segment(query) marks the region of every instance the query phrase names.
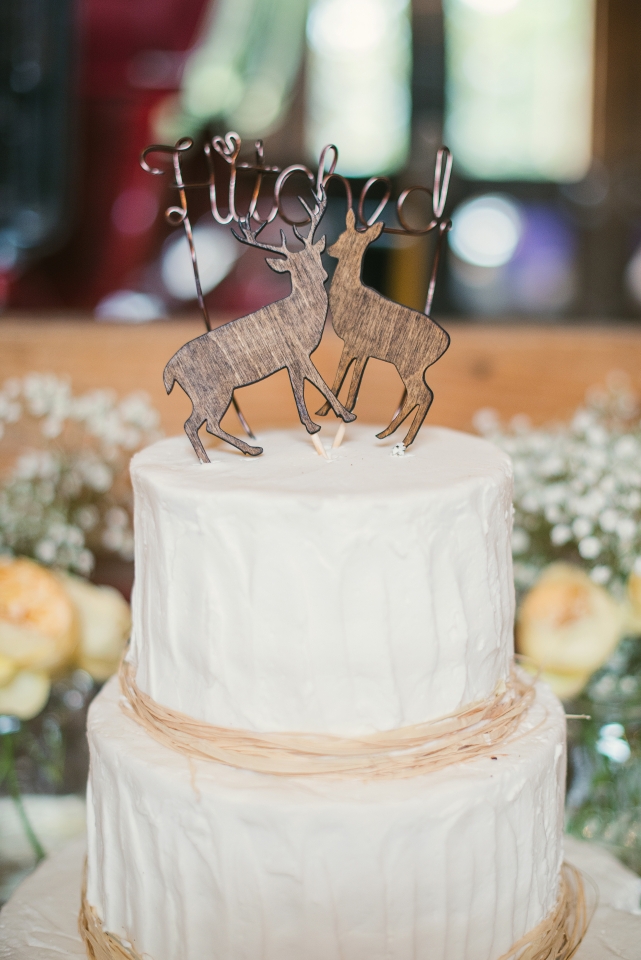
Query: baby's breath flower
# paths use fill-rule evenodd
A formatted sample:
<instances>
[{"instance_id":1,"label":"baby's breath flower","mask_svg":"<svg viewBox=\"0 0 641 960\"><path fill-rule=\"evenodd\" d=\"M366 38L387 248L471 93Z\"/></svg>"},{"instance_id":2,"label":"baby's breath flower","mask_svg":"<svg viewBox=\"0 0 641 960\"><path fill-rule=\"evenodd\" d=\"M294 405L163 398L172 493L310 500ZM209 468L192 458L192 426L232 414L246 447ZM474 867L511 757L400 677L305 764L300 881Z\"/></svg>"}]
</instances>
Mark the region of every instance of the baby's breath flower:
<instances>
[{"instance_id":1,"label":"baby's breath flower","mask_svg":"<svg viewBox=\"0 0 641 960\"><path fill-rule=\"evenodd\" d=\"M103 546L112 551L117 552L121 549L123 542L123 533L122 529L115 527L107 527L104 531L102 537L102 542Z\"/></svg>"},{"instance_id":2,"label":"baby's breath flower","mask_svg":"<svg viewBox=\"0 0 641 960\"><path fill-rule=\"evenodd\" d=\"M620 518L620 516L617 511L611 508L607 508L599 515L599 524L602 530L610 533L615 531Z\"/></svg>"},{"instance_id":3,"label":"baby's breath flower","mask_svg":"<svg viewBox=\"0 0 641 960\"><path fill-rule=\"evenodd\" d=\"M611 569L605 565L596 565L590 572L591 579L596 583L600 585L604 585L611 579L612 573Z\"/></svg>"},{"instance_id":4,"label":"baby's breath flower","mask_svg":"<svg viewBox=\"0 0 641 960\"><path fill-rule=\"evenodd\" d=\"M113 475L109 468L105 463L96 460L82 463L80 465L85 483L94 490L100 493L103 493L110 489L113 481Z\"/></svg>"},{"instance_id":5,"label":"baby's breath flower","mask_svg":"<svg viewBox=\"0 0 641 960\"><path fill-rule=\"evenodd\" d=\"M622 502L625 507L626 508L631 511L637 511L641 506L641 493L637 490L633 490L622 498Z\"/></svg>"},{"instance_id":6,"label":"baby's breath flower","mask_svg":"<svg viewBox=\"0 0 641 960\"><path fill-rule=\"evenodd\" d=\"M596 536L587 536L579 541L578 548L580 555L585 559L595 559L602 552L602 543Z\"/></svg>"},{"instance_id":7,"label":"baby's breath flower","mask_svg":"<svg viewBox=\"0 0 641 960\"><path fill-rule=\"evenodd\" d=\"M635 536L637 532L637 524L632 517L623 517L617 521L616 528L616 532L620 539L626 541L631 541Z\"/></svg>"},{"instance_id":8,"label":"baby's breath flower","mask_svg":"<svg viewBox=\"0 0 641 960\"><path fill-rule=\"evenodd\" d=\"M0 553L32 556L45 563L88 575L94 565L94 549L111 549L128 560L133 552L133 533L130 515L130 493L127 483L121 480L132 451L158 438L159 417L144 394L138 393L119 401L111 390L94 390L80 396L74 396L68 381L55 376L33 373L24 378L6 381L0 389L0 439L10 426L26 415L37 420L45 444L44 448L22 452L0 492ZM55 447L46 445L55 439Z\"/></svg>"},{"instance_id":9,"label":"baby's breath flower","mask_svg":"<svg viewBox=\"0 0 641 960\"><path fill-rule=\"evenodd\" d=\"M572 533L579 539L587 536L592 533L593 527L592 522L587 518L583 516L578 516L573 522L571 526Z\"/></svg>"},{"instance_id":10,"label":"baby's breath flower","mask_svg":"<svg viewBox=\"0 0 641 960\"><path fill-rule=\"evenodd\" d=\"M639 445L636 439L632 436L626 435L617 440L613 448L613 452L616 457L623 459L638 459L640 452Z\"/></svg>"},{"instance_id":11,"label":"baby's breath flower","mask_svg":"<svg viewBox=\"0 0 641 960\"><path fill-rule=\"evenodd\" d=\"M541 570L557 559L582 564L595 582L605 584L614 592L621 591L629 573L641 567L641 422L639 402L620 377L608 379L607 389L591 390L584 404L568 423L544 428L534 428L523 417L513 418L508 428L502 426L497 415L491 411L481 411L475 419L476 429L500 446L511 456L514 465L515 537L515 577L518 589L524 589ZM519 530L530 539L525 546Z\"/></svg>"},{"instance_id":12,"label":"baby's breath flower","mask_svg":"<svg viewBox=\"0 0 641 960\"><path fill-rule=\"evenodd\" d=\"M54 562L57 551L57 546L54 540L49 538L45 538L37 542L35 549L36 558L45 564L50 564Z\"/></svg>"},{"instance_id":13,"label":"baby's breath flower","mask_svg":"<svg viewBox=\"0 0 641 960\"><path fill-rule=\"evenodd\" d=\"M554 504L546 505L544 510L544 514L547 521L552 524L555 524L559 522L563 519L563 515L561 510Z\"/></svg>"},{"instance_id":14,"label":"baby's breath flower","mask_svg":"<svg viewBox=\"0 0 641 960\"><path fill-rule=\"evenodd\" d=\"M63 427L63 421L53 416L49 416L43 423L41 428L43 435L49 439L53 439L57 437L62 433Z\"/></svg>"},{"instance_id":15,"label":"baby's breath flower","mask_svg":"<svg viewBox=\"0 0 641 960\"><path fill-rule=\"evenodd\" d=\"M129 518L125 510L121 507L116 506L109 509L105 515L105 523L109 528L124 529L128 526Z\"/></svg>"},{"instance_id":16,"label":"baby's breath flower","mask_svg":"<svg viewBox=\"0 0 641 960\"><path fill-rule=\"evenodd\" d=\"M555 546L562 546L569 542L572 538L572 530L567 524L557 524L552 529L550 533L550 539Z\"/></svg>"},{"instance_id":17,"label":"baby's breath flower","mask_svg":"<svg viewBox=\"0 0 641 960\"><path fill-rule=\"evenodd\" d=\"M100 519L100 514L97 507L92 504L82 506L76 511L75 518L76 521L81 528L86 531L91 531L98 523Z\"/></svg>"},{"instance_id":18,"label":"baby's breath flower","mask_svg":"<svg viewBox=\"0 0 641 960\"><path fill-rule=\"evenodd\" d=\"M76 571L85 576L89 576L93 568L95 563L93 554L89 550L85 549L80 551L76 559L75 566Z\"/></svg>"}]
</instances>

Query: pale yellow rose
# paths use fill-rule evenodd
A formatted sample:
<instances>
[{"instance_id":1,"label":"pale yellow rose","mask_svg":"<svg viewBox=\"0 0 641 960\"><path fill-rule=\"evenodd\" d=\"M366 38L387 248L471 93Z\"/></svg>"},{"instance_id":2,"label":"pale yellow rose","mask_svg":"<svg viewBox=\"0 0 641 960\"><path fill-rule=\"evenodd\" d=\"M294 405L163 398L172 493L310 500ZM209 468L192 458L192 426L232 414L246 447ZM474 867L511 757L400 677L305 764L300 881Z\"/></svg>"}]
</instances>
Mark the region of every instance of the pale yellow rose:
<instances>
[{"instance_id":1,"label":"pale yellow rose","mask_svg":"<svg viewBox=\"0 0 641 960\"><path fill-rule=\"evenodd\" d=\"M23 670L17 672L11 680L0 687L0 714L8 714L16 716L23 720L31 719L41 712L46 704L49 697L51 683L49 676L45 671Z\"/></svg>"},{"instance_id":2,"label":"pale yellow rose","mask_svg":"<svg viewBox=\"0 0 641 960\"><path fill-rule=\"evenodd\" d=\"M104 681L116 671L131 629L131 618L129 606L118 591L109 586L96 586L80 578L62 574L60 579L75 606L80 626L80 641L77 653L77 665L86 670L95 680Z\"/></svg>"},{"instance_id":3,"label":"pale yellow rose","mask_svg":"<svg viewBox=\"0 0 641 960\"><path fill-rule=\"evenodd\" d=\"M0 560L0 714L12 714L26 721L40 713L48 700L51 684L49 672L62 669L72 658L78 639L77 621L73 605L54 574L32 561L21 558Z\"/></svg>"},{"instance_id":4,"label":"pale yellow rose","mask_svg":"<svg viewBox=\"0 0 641 960\"><path fill-rule=\"evenodd\" d=\"M1 687L10 682L18 671L18 668L13 660L0 654L0 687Z\"/></svg>"},{"instance_id":5,"label":"pale yellow rose","mask_svg":"<svg viewBox=\"0 0 641 960\"><path fill-rule=\"evenodd\" d=\"M27 626L17 625L8 621L0 620L0 656L12 662L16 669L24 669L49 670L61 664L60 647L56 638L44 634L39 631Z\"/></svg>"},{"instance_id":6,"label":"pale yellow rose","mask_svg":"<svg viewBox=\"0 0 641 960\"><path fill-rule=\"evenodd\" d=\"M627 595L628 601L626 629L632 634L641 633L641 575L635 573L631 573L628 580L627 589Z\"/></svg>"},{"instance_id":7,"label":"pale yellow rose","mask_svg":"<svg viewBox=\"0 0 641 960\"><path fill-rule=\"evenodd\" d=\"M34 717L44 708L51 690L50 674L74 663L86 670L98 681L106 680L116 669L130 631L131 623L129 606L114 588L95 586L80 578L52 572L29 559L0 560L0 713L12 714L24 720Z\"/></svg>"},{"instance_id":8,"label":"pale yellow rose","mask_svg":"<svg viewBox=\"0 0 641 960\"><path fill-rule=\"evenodd\" d=\"M579 693L593 673L604 664L619 642L625 624L625 610L623 605L616 602L604 588L594 583L584 571L570 565L559 563L548 567L523 600L517 618L517 649L542 670L547 680L560 697L568 698Z\"/></svg>"},{"instance_id":9,"label":"pale yellow rose","mask_svg":"<svg viewBox=\"0 0 641 960\"><path fill-rule=\"evenodd\" d=\"M73 656L78 640L78 627L74 606L56 575L33 561L21 558L0 561L0 655L11 661L19 668L50 671L63 667Z\"/></svg>"},{"instance_id":10,"label":"pale yellow rose","mask_svg":"<svg viewBox=\"0 0 641 960\"><path fill-rule=\"evenodd\" d=\"M538 674L542 680L546 682L560 699L566 700L571 699L579 694L587 684L592 673L558 673L542 670ZM535 673L532 669L530 672Z\"/></svg>"}]
</instances>

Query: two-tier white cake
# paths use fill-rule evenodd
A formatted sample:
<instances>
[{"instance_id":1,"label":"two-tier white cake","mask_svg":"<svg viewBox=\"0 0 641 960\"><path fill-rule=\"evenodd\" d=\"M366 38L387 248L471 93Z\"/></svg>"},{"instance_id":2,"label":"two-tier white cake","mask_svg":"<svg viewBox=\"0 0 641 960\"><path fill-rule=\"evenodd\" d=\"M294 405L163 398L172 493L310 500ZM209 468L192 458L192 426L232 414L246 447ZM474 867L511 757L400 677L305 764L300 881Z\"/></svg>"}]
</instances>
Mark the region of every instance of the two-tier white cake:
<instances>
[{"instance_id":1,"label":"two-tier white cake","mask_svg":"<svg viewBox=\"0 0 641 960\"><path fill-rule=\"evenodd\" d=\"M157 703L207 724L258 733L309 732L352 738L428 722L493 696L510 678L514 605L510 544L512 479L509 458L484 440L443 429L426 427L405 456L391 456L392 444L376 441L372 427L352 427L330 463L319 457L302 429L260 436L265 455L250 459L222 446L211 452L212 464L198 464L186 439L163 440L134 457L132 470L135 495L136 573L133 634L129 657L139 688ZM156 741L121 706L117 680L111 681L92 707L89 728L91 755L87 900L106 929L142 958L161 960L496 960L549 913L557 899L562 852L565 721L560 703L542 686L514 736L483 757L410 778L282 777L191 758Z\"/></svg>"}]
</instances>

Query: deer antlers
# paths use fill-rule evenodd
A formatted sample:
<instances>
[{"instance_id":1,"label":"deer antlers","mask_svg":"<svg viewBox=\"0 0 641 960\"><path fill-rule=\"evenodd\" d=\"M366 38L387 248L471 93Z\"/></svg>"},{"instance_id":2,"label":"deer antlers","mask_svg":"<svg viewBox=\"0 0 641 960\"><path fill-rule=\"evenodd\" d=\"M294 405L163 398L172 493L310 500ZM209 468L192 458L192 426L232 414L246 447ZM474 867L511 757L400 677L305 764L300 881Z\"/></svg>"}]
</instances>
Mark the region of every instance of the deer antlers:
<instances>
[{"instance_id":1,"label":"deer antlers","mask_svg":"<svg viewBox=\"0 0 641 960\"><path fill-rule=\"evenodd\" d=\"M308 247L313 241L314 232L323 216L327 205L327 196L323 185L319 183L318 193L314 195L317 203L316 210L313 212L302 197L298 198L310 218L310 228L307 237L302 236L297 225L293 225L294 232L297 238Z\"/></svg>"},{"instance_id":2,"label":"deer antlers","mask_svg":"<svg viewBox=\"0 0 641 960\"><path fill-rule=\"evenodd\" d=\"M284 231L280 229L281 241L280 247L258 241L257 237L267 224L268 220L263 221L258 228L252 230L250 226L249 216L240 218L237 223L243 236L240 236L232 227L231 231L236 238L240 242L244 244L287 256L289 253L286 242L286 237Z\"/></svg>"},{"instance_id":3,"label":"deer antlers","mask_svg":"<svg viewBox=\"0 0 641 960\"><path fill-rule=\"evenodd\" d=\"M239 242L285 256L288 256L290 252L288 248L284 231L280 229L281 246L261 242L256 238L270 221L268 219L264 221L253 231L250 225L250 215L238 219L238 226L243 236L239 235L232 227L232 232ZM320 185L318 194L314 194L316 201L316 207L314 212L302 197L298 198L310 218L310 228L306 237L301 234L297 226L293 225L293 230L297 238L307 247L312 245L314 233L325 211L327 204L327 197L324 187Z\"/></svg>"}]
</instances>

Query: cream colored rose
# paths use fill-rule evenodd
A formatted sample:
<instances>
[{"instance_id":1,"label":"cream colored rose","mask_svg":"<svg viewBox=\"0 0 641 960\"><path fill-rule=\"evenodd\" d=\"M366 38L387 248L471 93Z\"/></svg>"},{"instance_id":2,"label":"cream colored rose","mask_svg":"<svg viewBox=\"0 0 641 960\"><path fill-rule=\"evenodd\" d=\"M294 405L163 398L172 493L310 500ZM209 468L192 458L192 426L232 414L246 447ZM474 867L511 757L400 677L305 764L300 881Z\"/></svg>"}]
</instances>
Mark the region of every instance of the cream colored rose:
<instances>
[{"instance_id":1,"label":"cream colored rose","mask_svg":"<svg viewBox=\"0 0 641 960\"><path fill-rule=\"evenodd\" d=\"M131 622L129 606L117 591L109 587L95 586L80 578L52 572L29 559L0 560L0 714L12 714L24 720L34 717L44 708L51 690L50 674L75 663L100 681L107 679L116 669L130 631Z\"/></svg>"},{"instance_id":2,"label":"cream colored rose","mask_svg":"<svg viewBox=\"0 0 641 960\"><path fill-rule=\"evenodd\" d=\"M61 574L61 580L76 609L80 625L80 642L77 655L77 663L95 679L102 682L114 673L117 668L131 630L131 618L129 606L118 591L109 586L96 586L80 578Z\"/></svg>"},{"instance_id":3,"label":"cream colored rose","mask_svg":"<svg viewBox=\"0 0 641 960\"><path fill-rule=\"evenodd\" d=\"M16 669L23 669L50 670L69 660L68 656L62 659L60 648L56 638L47 635L27 626L18 625L0 619L0 655L8 659Z\"/></svg>"},{"instance_id":4,"label":"cream colored rose","mask_svg":"<svg viewBox=\"0 0 641 960\"><path fill-rule=\"evenodd\" d=\"M628 603L626 629L632 634L641 633L641 575L635 573L631 573L628 580L627 589L627 593Z\"/></svg>"},{"instance_id":5,"label":"cream colored rose","mask_svg":"<svg viewBox=\"0 0 641 960\"><path fill-rule=\"evenodd\" d=\"M12 661L18 668L51 671L61 668L71 659L78 641L78 626L74 606L56 575L31 560L21 558L0 561L0 655Z\"/></svg>"},{"instance_id":6,"label":"cream colored rose","mask_svg":"<svg viewBox=\"0 0 641 960\"><path fill-rule=\"evenodd\" d=\"M10 682L14 677L17 672L17 667L14 661L7 657L0 654L0 687L1 687Z\"/></svg>"},{"instance_id":7,"label":"cream colored rose","mask_svg":"<svg viewBox=\"0 0 641 960\"><path fill-rule=\"evenodd\" d=\"M22 670L17 672L11 680L0 687L0 714L8 714L13 715L23 720L31 719L41 712L48 700L51 686L49 675L44 671Z\"/></svg>"},{"instance_id":8,"label":"cream colored rose","mask_svg":"<svg viewBox=\"0 0 641 960\"><path fill-rule=\"evenodd\" d=\"M560 699L566 700L571 699L579 694L585 687L590 679L591 673L557 673L544 670L540 670L539 677L546 682Z\"/></svg>"},{"instance_id":9,"label":"cream colored rose","mask_svg":"<svg viewBox=\"0 0 641 960\"><path fill-rule=\"evenodd\" d=\"M70 660L77 644L78 634L76 614L72 603L54 574L30 560L22 558L0 560L0 714L12 714L26 721L40 713L48 700L51 684L49 672L62 669Z\"/></svg>"},{"instance_id":10,"label":"cream colored rose","mask_svg":"<svg viewBox=\"0 0 641 960\"><path fill-rule=\"evenodd\" d=\"M625 622L625 611L623 605L617 603L604 588L594 583L585 572L576 567L560 563L548 567L523 600L517 618L517 649L541 669L545 678L559 696L567 698L578 694L590 677L608 658L619 642Z\"/></svg>"}]
</instances>

